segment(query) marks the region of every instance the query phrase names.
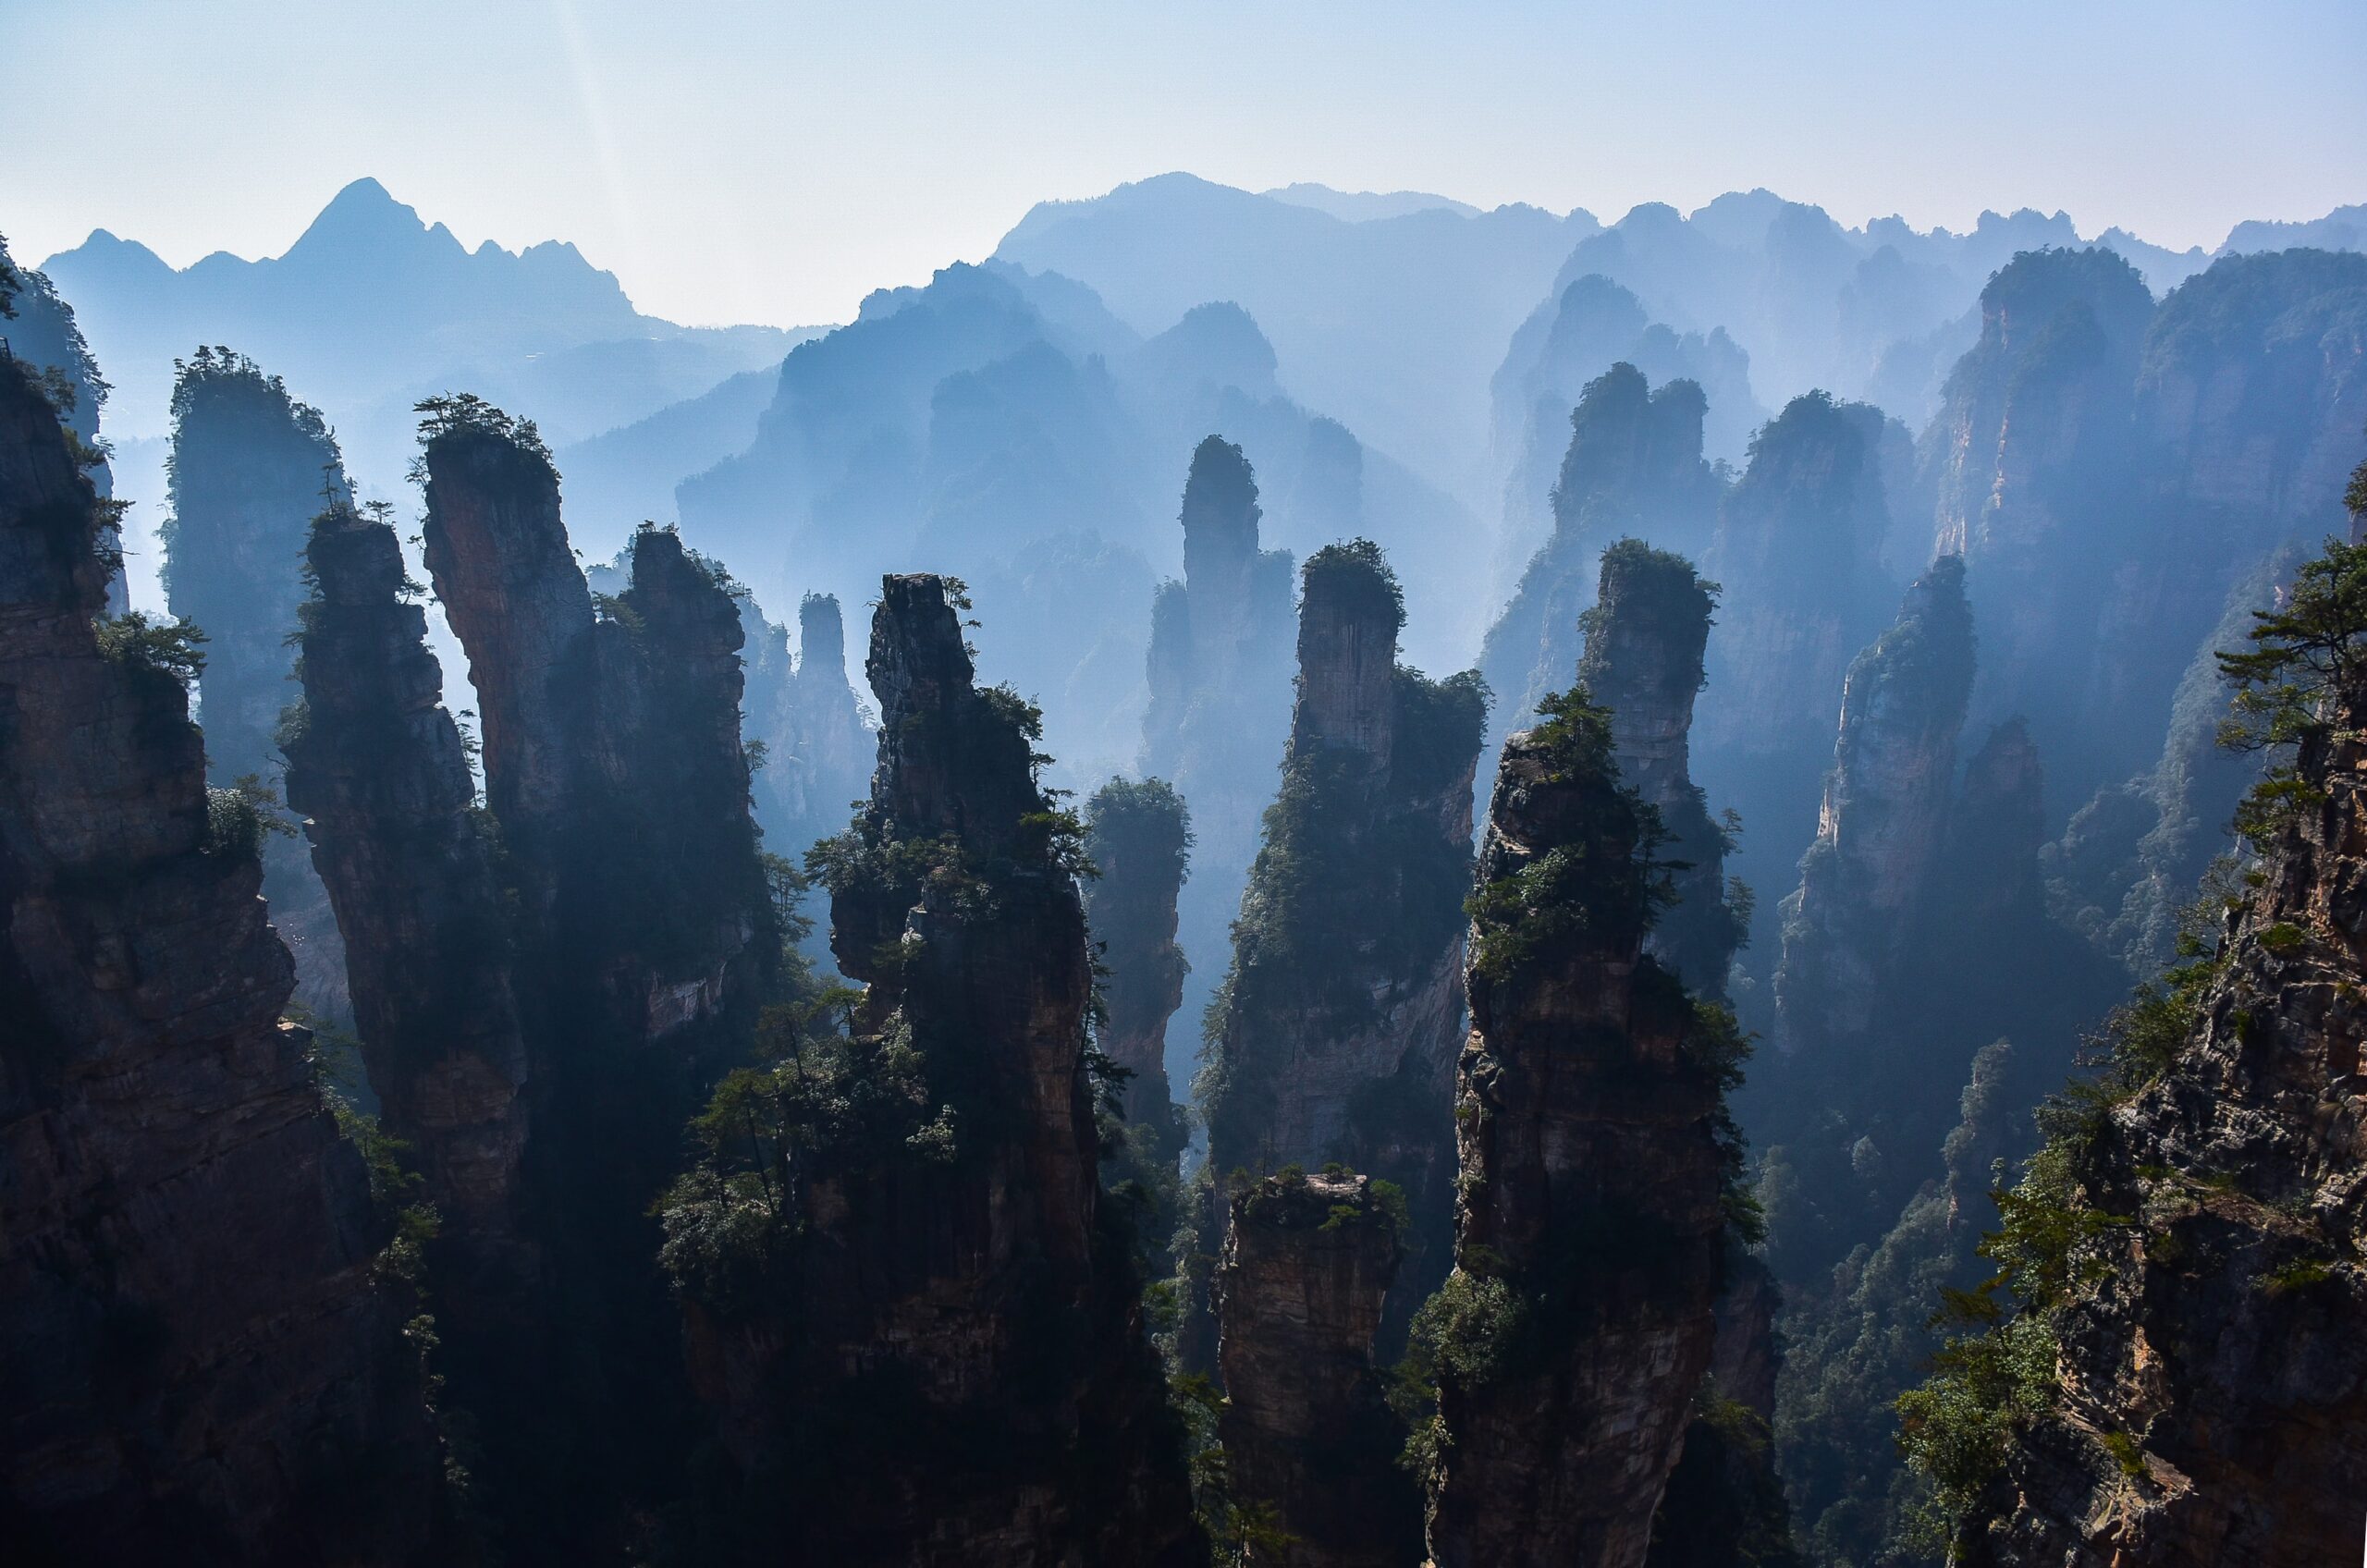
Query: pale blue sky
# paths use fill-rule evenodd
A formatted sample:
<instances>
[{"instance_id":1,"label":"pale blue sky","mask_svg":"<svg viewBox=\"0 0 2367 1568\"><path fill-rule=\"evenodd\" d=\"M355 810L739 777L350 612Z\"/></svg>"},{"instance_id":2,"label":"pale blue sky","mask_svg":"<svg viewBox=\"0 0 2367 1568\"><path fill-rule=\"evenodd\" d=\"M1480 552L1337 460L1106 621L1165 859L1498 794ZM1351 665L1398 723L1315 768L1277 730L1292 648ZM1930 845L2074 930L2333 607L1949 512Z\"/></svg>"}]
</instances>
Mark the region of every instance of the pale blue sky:
<instances>
[{"instance_id":1,"label":"pale blue sky","mask_svg":"<svg viewBox=\"0 0 2367 1568\"><path fill-rule=\"evenodd\" d=\"M1695 206L1724 190L1763 185L1856 223L1887 213L1962 228L1984 207L2067 208L2090 234L2116 223L2162 243L2214 245L2239 217L2306 218L2367 194L2367 6L2357 0L2257 0L2245 4L1824 0L1756 4L1403 4L1403 0L803 5L590 0L0 0L7 82L0 104L0 231L34 261L106 227L183 264L213 250L276 254L340 185L367 173L469 243L571 238L652 312L692 322L843 320L869 288L920 280L944 261L982 256L1029 205L1176 168L1253 189L1308 178L1345 189L1429 189L1472 202L1587 207L1609 221L1640 200Z\"/></svg>"}]
</instances>

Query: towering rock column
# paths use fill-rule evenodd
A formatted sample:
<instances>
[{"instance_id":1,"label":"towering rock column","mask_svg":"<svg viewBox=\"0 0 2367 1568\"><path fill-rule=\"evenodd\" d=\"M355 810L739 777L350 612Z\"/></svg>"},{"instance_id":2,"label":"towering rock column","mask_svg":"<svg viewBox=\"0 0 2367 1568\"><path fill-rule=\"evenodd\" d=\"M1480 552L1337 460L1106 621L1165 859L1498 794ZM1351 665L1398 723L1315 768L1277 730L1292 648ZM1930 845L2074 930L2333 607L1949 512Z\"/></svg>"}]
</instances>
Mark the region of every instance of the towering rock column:
<instances>
[{"instance_id":1,"label":"towering rock column","mask_svg":"<svg viewBox=\"0 0 2367 1568\"><path fill-rule=\"evenodd\" d=\"M339 1136L307 1064L304 1034L277 1018L293 983L290 959L265 922L251 807L204 788L202 746L170 647L116 629L94 633L108 575L95 552L101 508L51 405L24 366L0 361L0 1507L11 1552L29 1562L448 1562L438 1541L441 1463L398 1303L373 1277L379 1243L362 1160Z\"/></svg>"},{"instance_id":2,"label":"towering rock column","mask_svg":"<svg viewBox=\"0 0 2367 1568\"><path fill-rule=\"evenodd\" d=\"M169 517L160 531L166 552L164 576L171 610L206 633L206 665L200 684L210 780L223 786L250 775L276 786L282 770L275 736L282 710L297 698L289 643L306 592L302 576L309 522L327 500L350 499L337 446L319 410L293 399L280 379L228 349L203 349L179 365L173 399ZM340 1017L348 1011L345 954L325 892L300 844L276 837L264 845L265 891L298 964L300 998L323 1016Z\"/></svg>"},{"instance_id":3,"label":"towering rock column","mask_svg":"<svg viewBox=\"0 0 2367 1568\"><path fill-rule=\"evenodd\" d=\"M433 410L423 434L426 509L423 530L425 561L452 629L466 651L480 718L487 804L531 872L529 913L538 921L550 919L557 895L550 858L567 832L576 783L571 730L579 734L594 701L589 647L595 618L589 591L560 518L558 473L534 430L470 400L447 410Z\"/></svg>"},{"instance_id":4,"label":"towering rock column","mask_svg":"<svg viewBox=\"0 0 2367 1568\"><path fill-rule=\"evenodd\" d=\"M1143 1328L1126 1234L1101 1199L1085 1023L1093 975L1071 843L1034 775L1035 715L1000 692L979 690L945 581L929 575L886 578L866 664L883 718L871 800L849 832L816 853L831 892L831 942L842 971L865 987L851 1039L834 1071L855 1111L798 1142L775 1184L791 1216L745 1291L716 1288L703 1272L683 1279L693 1362L745 1486L751 1561L934 1564L1185 1564L1196 1550L1180 1443Z\"/></svg>"},{"instance_id":5,"label":"towering rock column","mask_svg":"<svg viewBox=\"0 0 2367 1568\"><path fill-rule=\"evenodd\" d=\"M520 1175L528 1132L529 1059L512 985L509 942L487 839L472 812L475 791L459 729L440 703L441 669L426 647L424 609L405 598L405 570L393 526L339 502L316 519L307 554L316 592L302 612L303 709L287 731L288 805L301 815L340 927L349 936L353 1013L365 1063L389 1131L411 1145L451 1240L464 1251L463 1292L516 1290L534 1270L521 1231Z\"/></svg>"},{"instance_id":6,"label":"towering rock column","mask_svg":"<svg viewBox=\"0 0 2367 1568\"><path fill-rule=\"evenodd\" d=\"M1267 1177L1234 1194L1216 1292L1221 1331L1220 1360L1229 1395L1220 1424L1229 1486L1237 1502L1270 1507L1285 1545L1253 1549L1250 1562L1302 1568L1404 1568L1421 1557L1419 1494L1397 1461L1398 1427L1387 1410L1372 1348L1400 1256L1395 1219L1362 1175L1329 1174Z\"/></svg>"},{"instance_id":7,"label":"towering rock column","mask_svg":"<svg viewBox=\"0 0 2367 1568\"><path fill-rule=\"evenodd\" d=\"M1452 1060L1460 1034L1461 904L1469 888L1470 790L1486 711L1476 674L1432 681L1394 660L1404 613L1395 579L1375 545L1363 541L1319 550L1305 568L1298 694L1282 780L1236 922L1233 961L1211 1020L1217 1030L1199 1087L1215 1174L1342 1161L1404 1187L1414 1215L1404 1281L1392 1303L1393 1340L1416 1304L1443 1277L1450 1210Z\"/></svg>"},{"instance_id":8,"label":"towering rock column","mask_svg":"<svg viewBox=\"0 0 2367 1568\"><path fill-rule=\"evenodd\" d=\"M557 473L533 428L470 398L431 406L423 433L426 560L454 630L467 652L482 719L486 801L515 869L530 962L548 979L558 1018L591 999L614 1044L653 1040L720 1020L746 1021L778 955L749 802L749 771L739 721L743 632L728 578L685 551L672 532L644 527L631 544L632 584L599 617L560 519ZM551 1024L553 1039L576 1026Z\"/></svg>"},{"instance_id":9,"label":"towering rock column","mask_svg":"<svg viewBox=\"0 0 2367 1568\"><path fill-rule=\"evenodd\" d=\"M1154 599L1141 773L1171 781L1193 813L1196 837L1195 872L1180 898L1180 941L1203 979L1186 989L1199 997L1222 969L1230 927L1257 841L1258 815L1271 796L1273 771L1289 734L1292 567L1288 553L1258 549L1260 510L1256 479L1241 447L1211 435L1194 452L1181 509L1185 564L1184 581L1162 584Z\"/></svg>"},{"instance_id":10,"label":"towering rock column","mask_svg":"<svg viewBox=\"0 0 2367 1568\"><path fill-rule=\"evenodd\" d=\"M1801 883L1784 905L1784 951L1775 978L1779 1042L1787 1053L1809 1049L1846 1052L1871 1025L1883 984L1942 847L1956 764L1956 747L1974 675L1973 631L1960 557L1944 557L1908 590L1895 625L1853 662L1845 687L1834 766L1827 780L1817 839L1801 861Z\"/></svg>"},{"instance_id":11,"label":"towering rock column","mask_svg":"<svg viewBox=\"0 0 2367 1568\"><path fill-rule=\"evenodd\" d=\"M1103 1049L1132 1076L1125 1088L1124 1113L1129 1122L1149 1127L1161 1156L1170 1162L1180 1153L1185 1135L1171 1097L1165 1059L1169 1021L1181 1002L1187 964L1176 941L1178 896L1184 883L1193 838L1189 815L1182 798L1163 781L1115 779L1100 788L1086 804L1087 855L1099 874L1085 888L1087 924L1108 974Z\"/></svg>"},{"instance_id":12,"label":"towering rock column","mask_svg":"<svg viewBox=\"0 0 2367 1568\"><path fill-rule=\"evenodd\" d=\"M1635 536L1659 547L1695 556L1707 545L1716 514L1720 484L1701 453L1706 400L1699 384L1678 378L1653 389L1637 367L1622 361L1586 386L1569 418L1569 435L1552 491L1553 532L1523 571L1517 590L1484 642L1479 666L1499 703L1489 740L1495 745L1548 693L1563 687L1580 654L1577 626L1596 587L1599 553L1622 537Z\"/></svg>"},{"instance_id":13,"label":"towering rock column","mask_svg":"<svg viewBox=\"0 0 2367 1568\"><path fill-rule=\"evenodd\" d=\"M1699 1008L1643 948L1651 921L1655 876L1644 850L1641 802L1620 783L1608 716L1577 697L1554 704L1546 721L1508 741L1490 803L1467 972L1472 1027L1458 1070L1457 1269L1425 1317L1439 1362L1441 1438L1433 1476L1429 1542L1438 1568L1633 1567L1644 1562L1661 1494L1677 1460L1688 1407L1711 1358L1727 1232L1723 1194L1740 1167L1720 1099L1742 1047L1723 1010Z\"/></svg>"},{"instance_id":14,"label":"towering rock column","mask_svg":"<svg viewBox=\"0 0 2367 1568\"><path fill-rule=\"evenodd\" d=\"M1699 995L1723 996L1728 966L1746 934L1737 912L1729 906L1724 873L1725 835L1709 815L1703 793L1690 778L1689 737L1716 593L1684 558L1629 538L1603 552L1597 604L1581 619L1586 640L1577 679L1591 699L1609 708L1621 777L1657 812L1670 840L1665 856L1686 866L1673 879L1677 900L1650 937L1650 949Z\"/></svg>"}]
</instances>

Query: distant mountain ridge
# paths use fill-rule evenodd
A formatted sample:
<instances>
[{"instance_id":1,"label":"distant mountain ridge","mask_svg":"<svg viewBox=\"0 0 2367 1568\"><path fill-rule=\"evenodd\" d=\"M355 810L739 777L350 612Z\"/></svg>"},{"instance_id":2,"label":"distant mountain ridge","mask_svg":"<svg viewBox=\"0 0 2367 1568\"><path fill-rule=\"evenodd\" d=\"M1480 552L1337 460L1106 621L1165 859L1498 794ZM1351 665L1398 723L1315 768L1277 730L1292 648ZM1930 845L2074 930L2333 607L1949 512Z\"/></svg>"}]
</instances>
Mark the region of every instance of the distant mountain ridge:
<instances>
[{"instance_id":1,"label":"distant mountain ridge","mask_svg":"<svg viewBox=\"0 0 2367 1568\"><path fill-rule=\"evenodd\" d=\"M465 385L540 423L556 441L584 439L705 391L733 374L776 362L802 335L770 327L687 328L637 312L615 276L595 266L570 243L552 239L512 252L488 240L471 251L441 223L431 225L371 178L342 189L280 256L251 260L219 251L176 270L144 245L102 229L43 265L76 312L115 390L110 426L130 438L161 434L168 424L172 363L203 343L227 343L283 376L301 397L330 412L362 472L391 484L411 444L409 404L419 396Z\"/></svg>"}]
</instances>

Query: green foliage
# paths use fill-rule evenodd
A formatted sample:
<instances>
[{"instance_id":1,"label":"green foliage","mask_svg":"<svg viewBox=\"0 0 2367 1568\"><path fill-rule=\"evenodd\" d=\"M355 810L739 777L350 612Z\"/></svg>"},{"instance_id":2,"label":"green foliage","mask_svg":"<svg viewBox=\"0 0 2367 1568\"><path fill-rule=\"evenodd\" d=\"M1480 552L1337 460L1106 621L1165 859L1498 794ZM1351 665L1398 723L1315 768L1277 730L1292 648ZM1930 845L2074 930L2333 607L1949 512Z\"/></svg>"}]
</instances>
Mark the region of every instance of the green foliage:
<instances>
[{"instance_id":1,"label":"green foliage","mask_svg":"<svg viewBox=\"0 0 2367 1568\"><path fill-rule=\"evenodd\" d=\"M461 393L433 396L414 403L414 410L422 415L419 436L422 453L409 474L414 483L424 481L424 449L437 441L449 436L471 435L489 437L519 449L556 478L556 470L549 451L533 420L518 420L474 394Z\"/></svg>"},{"instance_id":2,"label":"green foliage","mask_svg":"<svg viewBox=\"0 0 2367 1568\"><path fill-rule=\"evenodd\" d=\"M1223 1568L1244 1568L1251 1562L1282 1561L1294 1538L1280 1527L1274 1504L1240 1496L1234 1491L1219 1429L1226 1403L1212 1378L1201 1374L1179 1373L1169 1381L1169 1404L1183 1422L1186 1461L1196 1515L1211 1550L1211 1562Z\"/></svg>"},{"instance_id":3,"label":"green foliage","mask_svg":"<svg viewBox=\"0 0 2367 1568\"><path fill-rule=\"evenodd\" d=\"M684 1294L719 1311L747 1310L762 1303L802 1231L803 1194L815 1181L853 1179L912 1159L945 1163L956 1155L956 1117L947 1105L930 1111L925 1062L902 1029L877 1038L855 1038L846 1032L861 994L836 986L804 999L767 1008L757 1027L760 1065L729 1072L688 1130L698 1158L655 1206L664 1234L659 1263Z\"/></svg>"},{"instance_id":4,"label":"green foliage","mask_svg":"<svg viewBox=\"0 0 2367 1568\"><path fill-rule=\"evenodd\" d=\"M185 619L158 619L136 609L118 616L99 619L92 624L101 655L119 665L167 677L186 689L204 671L205 658L201 647L208 639L202 630Z\"/></svg>"},{"instance_id":5,"label":"green foliage","mask_svg":"<svg viewBox=\"0 0 2367 1568\"><path fill-rule=\"evenodd\" d=\"M1465 903L1472 923L1472 971L1488 980L1506 980L1543 952L1642 937L1673 897L1668 866L1656 858L1666 839L1657 811L1619 781L1609 714L1582 689L1547 695L1538 708L1547 720L1530 730L1530 745L1545 761L1548 783L1588 785L1583 816L1556 845L1515 873L1480 886Z\"/></svg>"},{"instance_id":6,"label":"green foliage","mask_svg":"<svg viewBox=\"0 0 2367 1568\"><path fill-rule=\"evenodd\" d=\"M2324 555L2300 566L2280 608L2255 613L2247 651L2221 651L2216 656L2223 677L2235 690L2230 718L2220 728L2221 745L2249 753L2326 737L2341 720L2333 699L2338 691L2356 690L2367 637L2367 547L2328 539ZM2302 814L2324 802L2323 790L2303 778L2298 759L2273 764L2238 810L2237 829L2257 850L2263 850Z\"/></svg>"},{"instance_id":7,"label":"green foliage","mask_svg":"<svg viewBox=\"0 0 2367 1568\"><path fill-rule=\"evenodd\" d=\"M2287 1263L2260 1276L2259 1286L2271 1296L2284 1295L2313 1289L2332 1281L2336 1276L2332 1265L2323 1258L2305 1258Z\"/></svg>"},{"instance_id":8,"label":"green foliage","mask_svg":"<svg viewBox=\"0 0 2367 1568\"><path fill-rule=\"evenodd\" d=\"M284 813L276 789L257 774L241 775L230 787L207 787L208 831L204 852L242 860L258 856L264 836L293 838L299 831L294 822Z\"/></svg>"},{"instance_id":9,"label":"green foliage","mask_svg":"<svg viewBox=\"0 0 2367 1568\"><path fill-rule=\"evenodd\" d=\"M1362 537L1351 541L1326 545L1308 557L1302 568L1303 602L1318 600L1343 607L1350 618L1361 622L1387 619L1393 630L1402 630L1405 619L1402 587L1377 543Z\"/></svg>"}]
</instances>

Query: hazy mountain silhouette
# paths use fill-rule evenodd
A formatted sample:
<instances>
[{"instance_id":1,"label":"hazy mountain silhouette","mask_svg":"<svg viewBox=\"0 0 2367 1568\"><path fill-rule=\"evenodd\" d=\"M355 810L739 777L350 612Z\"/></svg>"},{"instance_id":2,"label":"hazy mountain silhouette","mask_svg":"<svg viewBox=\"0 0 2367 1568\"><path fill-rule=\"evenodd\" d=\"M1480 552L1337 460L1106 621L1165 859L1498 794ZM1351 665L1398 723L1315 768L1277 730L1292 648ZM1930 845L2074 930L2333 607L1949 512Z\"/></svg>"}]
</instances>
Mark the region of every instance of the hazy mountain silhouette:
<instances>
[{"instance_id":1,"label":"hazy mountain silhouette","mask_svg":"<svg viewBox=\"0 0 2367 1568\"><path fill-rule=\"evenodd\" d=\"M1348 196L1305 185L1262 195L1170 173L1080 202L1038 203L1001 240L997 257L1031 268L1055 271L1091 285L1116 314L1142 332L1155 331L1204 300L1233 300L1254 316L1276 347L1283 386L1468 499L1485 493L1486 384L1513 329L1530 310L1573 244L1599 227L1584 212L1563 217L1526 205L1481 213L1422 195Z\"/></svg>"},{"instance_id":2,"label":"hazy mountain silhouette","mask_svg":"<svg viewBox=\"0 0 2367 1568\"><path fill-rule=\"evenodd\" d=\"M553 440L586 437L706 390L731 374L778 360L797 338L775 328L688 329L636 312L614 276L593 266L571 244L550 240L512 253L488 240L470 251L441 224L430 226L373 178L344 187L282 256L251 261L220 251L177 271L142 244L100 230L45 266L70 300L116 392L109 410L114 429L133 438L163 432L174 363L202 343L226 343L271 365L306 399L330 411L359 472L391 484L413 442L410 403L422 393L466 386L539 423Z\"/></svg>"}]
</instances>

